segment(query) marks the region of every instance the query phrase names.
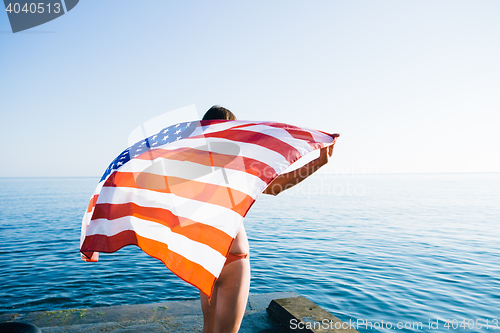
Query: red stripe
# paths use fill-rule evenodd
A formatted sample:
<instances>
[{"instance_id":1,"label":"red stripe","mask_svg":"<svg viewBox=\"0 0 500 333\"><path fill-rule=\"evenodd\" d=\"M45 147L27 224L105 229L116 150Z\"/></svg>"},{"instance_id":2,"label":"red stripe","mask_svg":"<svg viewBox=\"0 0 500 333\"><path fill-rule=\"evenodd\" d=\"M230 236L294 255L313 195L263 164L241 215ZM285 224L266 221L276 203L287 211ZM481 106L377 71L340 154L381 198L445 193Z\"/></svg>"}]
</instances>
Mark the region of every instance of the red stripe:
<instances>
[{"instance_id":1,"label":"red stripe","mask_svg":"<svg viewBox=\"0 0 500 333\"><path fill-rule=\"evenodd\" d=\"M95 205L96 205L97 199L99 195L100 194L95 194L91 199L88 206L87 211L87 212L91 212Z\"/></svg>"},{"instance_id":2,"label":"red stripe","mask_svg":"<svg viewBox=\"0 0 500 333\"><path fill-rule=\"evenodd\" d=\"M196 287L208 296L211 294L216 278L207 270L201 266L170 250L166 244L140 236L131 230L127 230L113 236L99 235L86 236L81 251L85 253L93 251L108 253L115 252L127 245L136 245L149 255L163 262L165 266L180 278Z\"/></svg>"},{"instance_id":3,"label":"red stripe","mask_svg":"<svg viewBox=\"0 0 500 333\"><path fill-rule=\"evenodd\" d=\"M282 123L266 123L267 126L269 126L282 129L286 131L293 137L297 139L305 141L309 143L314 142L312 143L316 142L310 132L303 129L295 126Z\"/></svg>"},{"instance_id":4,"label":"red stripe","mask_svg":"<svg viewBox=\"0 0 500 333\"><path fill-rule=\"evenodd\" d=\"M114 204L109 204L97 204L93 214L92 220L101 219L112 220L129 216L133 216L142 219L159 223L166 226L173 232L184 236L194 241L205 244L217 251L226 256L233 239L224 232L214 227L197 222L189 219L176 216L170 211L165 209L140 206L134 203Z\"/></svg>"},{"instance_id":5,"label":"red stripe","mask_svg":"<svg viewBox=\"0 0 500 333\"><path fill-rule=\"evenodd\" d=\"M203 134L187 138L187 139L202 138L221 138L237 142L243 142L258 145L281 154L291 164L301 157L301 156L298 150L292 146L272 136L263 133L243 130L231 129L223 130L216 132Z\"/></svg>"},{"instance_id":6,"label":"red stripe","mask_svg":"<svg viewBox=\"0 0 500 333\"><path fill-rule=\"evenodd\" d=\"M181 197L217 205L233 210L244 217L254 200L254 199L243 192L227 187L170 176L165 176L143 172L137 174L128 172L115 172L105 182L104 187L124 187L150 190L162 193L171 193Z\"/></svg>"},{"instance_id":7,"label":"red stripe","mask_svg":"<svg viewBox=\"0 0 500 333\"><path fill-rule=\"evenodd\" d=\"M81 252L81 259L87 262L98 262L99 252L90 252L86 251L88 252Z\"/></svg>"},{"instance_id":8,"label":"red stripe","mask_svg":"<svg viewBox=\"0 0 500 333\"><path fill-rule=\"evenodd\" d=\"M325 147L326 143L318 142L316 141L310 131L304 129L299 127L282 123L266 123L265 125L286 130L293 138L307 142L313 150L316 149ZM319 132L334 138L338 137L338 133L333 135L322 132Z\"/></svg>"},{"instance_id":9,"label":"red stripe","mask_svg":"<svg viewBox=\"0 0 500 333\"><path fill-rule=\"evenodd\" d=\"M175 150L155 149L143 153L136 157L138 159L149 160L154 160L158 158L163 158L173 160L194 162L202 165L220 167L241 171L251 174L258 177L267 183L276 177L276 172L272 167L265 163L252 158L247 157L223 154L194 148L180 148Z\"/></svg>"}]
</instances>

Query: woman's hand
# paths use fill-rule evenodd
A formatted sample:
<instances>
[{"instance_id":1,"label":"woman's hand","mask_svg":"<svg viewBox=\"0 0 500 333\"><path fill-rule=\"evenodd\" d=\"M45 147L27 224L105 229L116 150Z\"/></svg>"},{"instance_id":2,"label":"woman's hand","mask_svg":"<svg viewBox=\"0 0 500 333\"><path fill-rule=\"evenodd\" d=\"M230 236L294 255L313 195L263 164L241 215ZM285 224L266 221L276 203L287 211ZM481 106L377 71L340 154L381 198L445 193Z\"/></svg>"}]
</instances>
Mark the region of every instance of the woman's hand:
<instances>
[{"instance_id":1,"label":"woman's hand","mask_svg":"<svg viewBox=\"0 0 500 333\"><path fill-rule=\"evenodd\" d=\"M329 161L329 157L331 157L333 152L333 145L330 145L332 146L321 148L320 151L320 155L318 159L318 165L323 166L321 165L325 165Z\"/></svg>"},{"instance_id":2,"label":"woman's hand","mask_svg":"<svg viewBox=\"0 0 500 333\"><path fill-rule=\"evenodd\" d=\"M276 195L283 191L296 185L315 172L329 161L329 157L332 155L333 149L333 145L322 148L320 150L320 157L310 162L302 167L298 169L279 176L262 192L265 194Z\"/></svg>"}]
</instances>

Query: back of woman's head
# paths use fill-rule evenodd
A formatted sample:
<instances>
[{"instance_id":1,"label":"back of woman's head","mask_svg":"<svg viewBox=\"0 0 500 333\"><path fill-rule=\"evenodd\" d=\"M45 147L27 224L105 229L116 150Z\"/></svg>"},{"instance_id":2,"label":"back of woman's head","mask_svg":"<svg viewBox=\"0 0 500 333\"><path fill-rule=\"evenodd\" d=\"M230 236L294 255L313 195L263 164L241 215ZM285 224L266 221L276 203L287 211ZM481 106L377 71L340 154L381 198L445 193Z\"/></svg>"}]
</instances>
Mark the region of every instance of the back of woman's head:
<instances>
[{"instance_id":1,"label":"back of woman's head","mask_svg":"<svg viewBox=\"0 0 500 333\"><path fill-rule=\"evenodd\" d=\"M236 120L236 116L229 110L223 107L216 105L210 108L204 115L202 120Z\"/></svg>"}]
</instances>

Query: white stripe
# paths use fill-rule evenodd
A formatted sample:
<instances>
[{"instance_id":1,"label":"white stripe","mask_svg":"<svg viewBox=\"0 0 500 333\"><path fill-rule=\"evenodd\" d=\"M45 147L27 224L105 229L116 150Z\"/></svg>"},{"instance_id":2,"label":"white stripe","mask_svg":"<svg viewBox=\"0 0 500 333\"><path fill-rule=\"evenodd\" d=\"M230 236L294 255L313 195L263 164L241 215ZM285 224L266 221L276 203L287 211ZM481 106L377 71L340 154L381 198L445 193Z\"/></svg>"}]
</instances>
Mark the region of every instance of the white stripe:
<instances>
[{"instance_id":1,"label":"white stripe","mask_svg":"<svg viewBox=\"0 0 500 333\"><path fill-rule=\"evenodd\" d=\"M141 187L141 177L147 181L147 174L176 177L220 186L224 186L244 193L255 199L267 185L262 179L246 172L227 168L216 168L188 161L171 160L162 158L158 158L153 161L148 160L136 159L130 161L117 171L134 173L137 184ZM245 169L244 164L240 168ZM147 188L147 184L143 187Z\"/></svg>"},{"instance_id":2,"label":"white stripe","mask_svg":"<svg viewBox=\"0 0 500 333\"><path fill-rule=\"evenodd\" d=\"M91 221L91 217L93 213L94 209L93 210L94 206L90 212L87 212L88 208L87 208L82 220L81 235L80 244L80 248L83 243L86 233L87 227ZM89 200L89 204L93 199L95 195L99 194L103 185L105 181L104 180L100 182L99 183L94 191L94 192Z\"/></svg>"},{"instance_id":3,"label":"white stripe","mask_svg":"<svg viewBox=\"0 0 500 333\"><path fill-rule=\"evenodd\" d=\"M80 249L82 245L85 237L88 224L90 223L91 215L92 212L86 212L82 220L81 232L80 245Z\"/></svg>"},{"instance_id":4,"label":"white stripe","mask_svg":"<svg viewBox=\"0 0 500 333\"><path fill-rule=\"evenodd\" d=\"M311 134L316 142L320 142L325 144L326 145L333 143L334 138L329 135L316 131L308 130Z\"/></svg>"},{"instance_id":5,"label":"white stripe","mask_svg":"<svg viewBox=\"0 0 500 333\"><path fill-rule=\"evenodd\" d=\"M127 230L132 230L140 236L166 244L170 250L202 266L212 274L218 276L226 259L221 253L202 243L197 242L177 233L172 232L169 228L161 224L129 216L110 221L103 219L93 220L87 231L87 236L96 235L104 235L109 237Z\"/></svg>"},{"instance_id":6,"label":"white stripe","mask_svg":"<svg viewBox=\"0 0 500 333\"><path fill-rule=\"evenodd\" d=\"M171 211L174 215L192 220L207 225L214 227L224 232L233 238L236 236L238 230L243 217L232 210L216 205L204 202L179 197L170 193L161 193L149 190L141 189L117 187L103 187L97 202L99 204L107 203L114 204L134 203L143 207L159 208Z\"/></svg>"}]
</instances>

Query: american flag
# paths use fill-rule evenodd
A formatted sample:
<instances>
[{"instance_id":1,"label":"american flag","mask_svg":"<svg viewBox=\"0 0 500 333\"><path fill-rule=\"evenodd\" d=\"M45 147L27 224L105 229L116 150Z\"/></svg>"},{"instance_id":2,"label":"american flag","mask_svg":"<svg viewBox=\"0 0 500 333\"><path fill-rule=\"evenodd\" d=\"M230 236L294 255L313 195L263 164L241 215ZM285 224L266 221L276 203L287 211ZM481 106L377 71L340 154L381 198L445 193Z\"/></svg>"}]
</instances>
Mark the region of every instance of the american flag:
<instances>
[{"instance_id":1,"label":"american flag","mask_svg":"<svg viewBox=\"0 0 500 333\"><path fill-rule=\"evenodd\" d=\"M149 255L160 260L177 276L196 287L209 296L222 269L231 246L249 209L265 188L288 167L313 150L334 144L338 135L272 122L209 120L182 123L165 128L156 134L138 142L125 150L111 162L101 179L91 199L82 221L81 248L82 260L97 261L99 252L112 253L127 245L136 245Z\"/></svg>"}]
</instances>

